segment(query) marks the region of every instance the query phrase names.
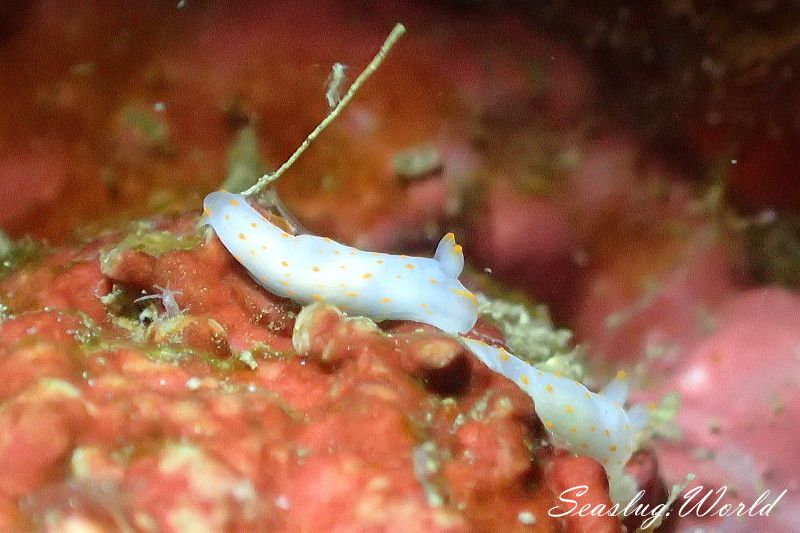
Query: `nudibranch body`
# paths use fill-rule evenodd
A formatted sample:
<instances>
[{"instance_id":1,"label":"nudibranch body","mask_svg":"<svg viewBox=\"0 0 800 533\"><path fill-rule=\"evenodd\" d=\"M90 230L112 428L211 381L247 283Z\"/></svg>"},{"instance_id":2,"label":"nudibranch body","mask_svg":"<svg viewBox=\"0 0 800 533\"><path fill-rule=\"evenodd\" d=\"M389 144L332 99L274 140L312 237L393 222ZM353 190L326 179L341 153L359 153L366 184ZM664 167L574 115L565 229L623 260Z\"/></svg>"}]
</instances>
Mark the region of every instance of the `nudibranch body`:
<instances>
[{"instance_id":1,"label":"nudibranch body","mask_svg":"<svg viewBox=\"0 0 800 533\"><path fill-rule=\"evenodd\" d=\"M277 227L248 204L244 196L223 192L208 194L204 202L204 223L210 224L226 247L259 284L273 293L303 303L325 301L351 314L365 316L374 320L401 319L429 324L455 335L469 332L477 321L477 299L457 280L464 266L463 252L451 233L442 239L433 258L401 256L363 251L337 243L327 238L310 235L292 235ZM634 451L634 436L642 424L623 407L628 392L625 379L616 379L600 394L591 392L581 383L539 370L505 350L480 341L459 335L464 345L491 369L511 379L534 400L536 411L555 445L577 454L590 456L603 463L611 480L624 478L623 468Z\"/></svg>"},{"instance_id":2,"label":"nudibranch body","mask_svg":"<svg viewBox=\"0 0 800 533\"><path fill-rule=\"evenodd\" d=\"M622 374L608 386L610 394L592 392L579 382L536 369L504 349L492 346L478 340L462 337L463 343L489 368L511 379L534 400L535 409L555 445L582 455L589 455L601 462L609 473L620 470L633 454L635 427L623 406L628 391Z\"/></svg>"},{"instance_id":3,"label":"nudibranch body","mask_svg":"<svg viewBox=\"0 0 800 533\"><path fill-rule=\"evenodd\" d=\"M273 293L303 303L322 301L332 304L352 314L367 316L375 320L395 319L415 321L432 325L452 334L468 332L477 321L477 299L457 280L464 266L463 252L451 233L442 239L433 258L402 256L360 250L340 244L330 239L309 235L292 235L277 227L247 203L243 196L220 191L209 194L204 201L204 223L210 224L226 248L249 272L256 282Z\"/></svg>"}]
</instances>

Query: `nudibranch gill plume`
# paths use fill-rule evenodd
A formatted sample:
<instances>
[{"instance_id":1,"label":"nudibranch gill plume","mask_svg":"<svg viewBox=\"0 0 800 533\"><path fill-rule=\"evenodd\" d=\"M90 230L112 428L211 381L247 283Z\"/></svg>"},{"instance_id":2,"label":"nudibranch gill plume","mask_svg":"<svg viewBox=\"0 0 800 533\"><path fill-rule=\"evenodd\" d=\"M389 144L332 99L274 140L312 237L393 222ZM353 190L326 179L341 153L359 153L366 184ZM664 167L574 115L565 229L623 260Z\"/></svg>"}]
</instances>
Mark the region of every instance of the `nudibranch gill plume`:
<instances>
[{"instance_id":1,"label":"nudibranch gill plume","mask_svg":"<svg viewBox=\"0 0 800 533\"><path fill-rule=\"evenodd\" d=\"M375 320L397 319L428 323L450 334L464 333L472 329L477 320L477 299L458 280L464 265L462 249L455 241L453 234L446 235L441 241L433 258L416 257L364 251L344 245L327 238L310 235L293 235L277 227L248 203L244 196L218 190L204 199L204 223L210 224L226 248L248 271L258 284L273 293L302 303L327 302L351 314L367 316Z\"/></svg>"}]
</instances>

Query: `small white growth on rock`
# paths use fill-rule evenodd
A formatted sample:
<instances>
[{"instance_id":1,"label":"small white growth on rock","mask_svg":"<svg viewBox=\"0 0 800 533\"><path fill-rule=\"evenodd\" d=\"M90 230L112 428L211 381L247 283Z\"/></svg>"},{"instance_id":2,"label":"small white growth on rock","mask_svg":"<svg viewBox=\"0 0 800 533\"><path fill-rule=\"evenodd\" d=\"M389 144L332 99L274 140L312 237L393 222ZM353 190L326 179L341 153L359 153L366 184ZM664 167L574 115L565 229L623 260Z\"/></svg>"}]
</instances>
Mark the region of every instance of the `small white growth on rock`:
<instances>
[{"instance_id":1,"label":"small white growth on rock","mask_svg":"<svg viewBox=\"0 0 800 533\"><path fill-rule=\"evenodd\" d=\"M251 351L248 350L238 353L238 359L248 366L254 371L258 366L258 365Z\"/></svg>"},{"instance_id":2,"label":"small white growth on rock","mask_svg":"<svg viewBox=\"0 0 800 533\"><path fill-rule=\"evenodd\" d=\"M146 295L136 299L135 302L145 301L151 299L157 299L161 301L164 308L164 318L174 318L179 316L184 312L180 308L175 298L175 295L179 295L183 292L165 288L158 286L154 287L160 291L160 294Z\"/></svg>"},{"instance_id":3,"label":"small white growth on rock","mask_svg":"<svg viewBox=\"0 0 800 533\"><path fill-rule=\"evenodd\" d=\"M285 495L280 495L275 498L275 499L274 503L276 507L282 510L288 510L290 506L288 499Z\"/></svg>"}]
</instances>

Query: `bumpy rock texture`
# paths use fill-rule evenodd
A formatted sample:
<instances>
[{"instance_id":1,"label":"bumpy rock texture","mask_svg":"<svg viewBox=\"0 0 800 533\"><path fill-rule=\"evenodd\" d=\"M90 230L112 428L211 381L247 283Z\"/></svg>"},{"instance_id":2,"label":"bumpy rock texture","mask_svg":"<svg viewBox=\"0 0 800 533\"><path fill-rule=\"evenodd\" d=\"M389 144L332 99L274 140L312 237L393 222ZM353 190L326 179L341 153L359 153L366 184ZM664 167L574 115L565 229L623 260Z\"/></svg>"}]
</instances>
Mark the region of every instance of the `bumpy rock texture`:
<instances>
[{"instance_id":1,"label":"bumpy rock texture","mask_svg":"<svg viewBox=\"0 0 800 533\"><path fill-rule=\"evenodd\" d=\"M0 529L37 526L52 530L81 526L94 531L114 530L126 525L142 531L235 530L320 531L324 530L449 531L619 531L617 519L549 518L558 492L575 483L590 485L585 502L610 504L603 468L591 460L556 453L546 445L530 399L504 378L483 367L456 342L429 327L399 322L376 325L365 319L348 319L335 309L319 305L303 310L258 288L213 235L195 232L196 216L155 219L127 231L109 232L78 247L39 251L0 280L4 312L0 336ZM483 322L479 335L501 335Z\"/></svg>"}]
</instances>

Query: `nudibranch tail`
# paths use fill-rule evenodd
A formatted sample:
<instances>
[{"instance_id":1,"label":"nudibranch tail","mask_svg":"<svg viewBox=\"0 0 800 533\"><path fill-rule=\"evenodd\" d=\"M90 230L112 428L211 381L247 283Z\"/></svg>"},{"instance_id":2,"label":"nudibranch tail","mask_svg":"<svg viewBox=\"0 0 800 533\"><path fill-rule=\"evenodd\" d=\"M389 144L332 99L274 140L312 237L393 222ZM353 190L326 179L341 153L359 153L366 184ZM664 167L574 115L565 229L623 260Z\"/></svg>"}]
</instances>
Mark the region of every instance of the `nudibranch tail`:
<instances>
[{"instance_id":1,"label":"nudibranch tail","mask_svg":"<svg viewBox=\"0 0 800 533\"><path fill-rule=\"evenodd\" d=\"M386 319L409 320L429 324L453 334L468 332L477 321L477 298L457 280L463 266L463 255L452 237L446 236L442 242L451 242L448 258L440 260L430 258L394 255L361 250L340 244L330 239L311 235L293 235L277 227L252 207L242 195L219 191L208 195L204 202L204 220L213 227L218 237L229 251L249 272L258 284L275 294L303 303L322 301L332 304L349 313L367 316L377 321Z\"/></svg>"},{"instance_id":2,"label":"nudibranch tail","mask_svg":"<svg viewBox=\"0 0 800 533\"><path fill-rule=\"evenodd\" d=\"M554 444L581 455L589 455L603 464L609 474L620 472L634 451L634 428L626 411L621 403L604 395L591 392L581 383L539 370L505 350L474 339L462 337L463 343L489 368L511 379L534 400L535 408Z\"/></svg>"}]
</instances>

